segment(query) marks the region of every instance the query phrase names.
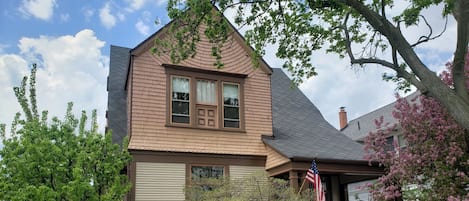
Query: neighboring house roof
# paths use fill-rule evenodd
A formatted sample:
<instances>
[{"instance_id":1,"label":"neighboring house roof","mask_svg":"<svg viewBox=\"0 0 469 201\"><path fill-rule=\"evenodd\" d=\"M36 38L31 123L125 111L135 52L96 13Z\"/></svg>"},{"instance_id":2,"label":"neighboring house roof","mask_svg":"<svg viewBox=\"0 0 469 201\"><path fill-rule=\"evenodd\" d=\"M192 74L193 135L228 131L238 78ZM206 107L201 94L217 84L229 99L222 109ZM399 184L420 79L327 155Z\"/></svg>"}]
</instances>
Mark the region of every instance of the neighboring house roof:
<instances>
[{"instance_id":1,"label":"neighboring house roof","mask_svg":"<svg viewBox=\"0 0 469 201\"><path fill-rule=\"evenodd\" d=\"M305 160L318 159L341 160L363 160L364 153L362 145L352 140L336 129L326 121L320 112L300 90L296 87L292 87L291 81L281 69L274 69L271 79L273 127L274 138L264 137L263 141L278 152L286 157L294 160L297 159Z\"/></svg>"},{"instance_id":2,"label":"neighboring house roof","mask_svg":"<svg viewBox=\"0 0 469 201\"><path fill-rule=\"evenodd\" d=\"M366 136L371 132L374 132L378 130L374 121L383 117L383 123L387 124L391 126L399 122L393 117L392 113L395 109L396 101L389 104L357 118L350 121L345 128L341 129L342 133L349 137L353 140L358 141L363 141ZM409 101L415 99L421 93L415 92L405 97Z\"/></svg>"},{"instance_id":3,"label":"neighboring house roof","mask_svg":"<svg viewBox=\"0 0 469 201\"><path fill-rule=\"evenodd\" d=\"M108 101L107 112L108 126L112 131L112 141L117 144L121 144L123 139L127 134L127 103L126 99L127 93L125 89L125 85L130 56L130 49L128 48L115 46L111 45L110 56L110 69L108 79Z\"/></svg>"}]
</instances>

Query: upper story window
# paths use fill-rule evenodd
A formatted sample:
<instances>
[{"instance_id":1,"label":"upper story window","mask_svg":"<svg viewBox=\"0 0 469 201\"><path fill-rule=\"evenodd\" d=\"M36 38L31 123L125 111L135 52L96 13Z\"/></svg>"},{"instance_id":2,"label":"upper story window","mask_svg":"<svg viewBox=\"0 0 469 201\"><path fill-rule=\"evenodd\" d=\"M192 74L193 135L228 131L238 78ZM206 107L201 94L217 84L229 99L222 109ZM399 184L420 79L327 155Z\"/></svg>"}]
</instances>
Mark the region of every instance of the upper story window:
<instances>
[{"instance_id":1,"label":"upper story window","mask_svg":"<svg viewBox=\"0 0 469 201\"><path fill-rule=\"evenodd\" d=\"M407 146L407 141L402 134L398 134L396 135L392 135L385 138L386 142L385 152L386 151L396 151L398 147L400 149L405 149Z\"/></svg>"},{"instance_id":2,"label":"upper story window","mask_svg":"<svg viewBox=\"0 0 469 201\"><path fill-rule=\"evenodd\" d=\"M407 147L407 141L402 134L401 134L397 136L398 140L398 144L401 149L403 149Z\"/></svg>"},{"instance_id":3,"label":"upper story window","mask_svg":"<svg viewBox=\"0 0 469 201\"><path fill-rule=\"evenodd\" d=\"M395 150L394 145L394 136L388 136L390 137L386 137L386 144L385 151L391 151Z\"/></svg>"},{"instance_id":4,"label":"upper story window","mask_svg":"<svg viewBox=\"0 0 469 201\"><path fill-rule=\"evenodd\" d=\"M184 67L177 67L185 70L173 69L173 66L167 66L166 70L169 79L168 84L169 93L168 94L168 124L187 127L202 128L232 130L239 131L243 129L243 77L237 73L233 76L229 73L224 73L207 71L203 70Z\"/></svg>"},{"instance_id":5,"label":"upper story window","mask_svg":"<svg viewBox=\"0 0 469 201\"><path fill-rule=\"evenodd\" d=\"M177 123L190 124L190 79L185 77L173 76L171 78L171 123Z\"/></svg>"},{"instance_id":6,"label":"upper story window","mask_svg":"<svg viewBox=\"0 0 469 201\"><path fill-rule=\"evenodd\" d=\"M239 111L239 86L238 84L230 83L223 83L223 126L227 128L239 128L240 124Z\"/></svg>"}]
</instances>

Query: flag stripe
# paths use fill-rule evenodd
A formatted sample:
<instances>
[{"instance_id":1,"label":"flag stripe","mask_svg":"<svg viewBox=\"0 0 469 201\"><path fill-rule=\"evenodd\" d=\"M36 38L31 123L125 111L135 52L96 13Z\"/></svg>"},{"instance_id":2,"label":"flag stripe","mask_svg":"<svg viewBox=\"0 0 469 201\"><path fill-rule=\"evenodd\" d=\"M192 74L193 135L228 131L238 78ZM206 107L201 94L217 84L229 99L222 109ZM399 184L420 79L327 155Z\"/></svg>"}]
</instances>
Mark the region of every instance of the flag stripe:
<instances>
[{"instance_id":1,"label":"flag stripe","mask_svg":"<svg viewBox=\"0 0 469 201\"><path fill-rule=\"evenodd\" d=\"M317 167L317 166L314 160L311 167L307 172L305 179L311 183L312 183L316 193L316 201L325 201L325 196L324 191L322 187L321 181Z\"/></svg>"}]
</instances>

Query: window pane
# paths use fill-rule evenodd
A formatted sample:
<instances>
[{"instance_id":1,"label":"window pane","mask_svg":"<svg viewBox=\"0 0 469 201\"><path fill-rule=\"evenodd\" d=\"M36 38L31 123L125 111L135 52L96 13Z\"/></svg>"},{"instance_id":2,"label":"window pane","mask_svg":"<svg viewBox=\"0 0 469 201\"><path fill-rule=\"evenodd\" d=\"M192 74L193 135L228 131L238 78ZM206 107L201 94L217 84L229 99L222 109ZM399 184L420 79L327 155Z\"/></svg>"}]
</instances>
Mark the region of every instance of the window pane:
<instances>
[{"instance_id":1,"label":"window pane","mask_svg":"<svg viewBox=\"0 0 469 201\"><path fill-rule=\"evenodd\" d=\"M198 181L199 180L205 178L219 178L223 177L224 171L224 167L222 166L192 166L191 170L192 174L192 180Z\"/></svg>"},{"instance_id":2,"label":"window pane","mask_svg":"<svg viewBox=\"0 0 469 201\"><path fill-rule=\"evenodd\" d=\"M189 116L182 116L172 115L172 122L177 123L188 123L186 124L190 123L190 119Z\"/></svg>"},{"instance_id":3,"label":"window pane","mask_svg":"<svg viewBox=\"0 0 469 201\"><path fill-rule=\"evenodd\" d=\"M190 101L189 103L190 97L190 85L189 78L173 77L172 78L171 85L172 90L172 94L171 109L171 118L172 122L177 123L190 123Z\"/></svg>"},{"instance_id":4,"label":"window pane","mask_svg":"<svg viewBox=\"0 0 469 201\"><path fill-rule=\"evenodd\" d=\"M236 98L229 98L225 97L224 100L224 104L226 105L235 106L239 106L239 100Z\"/></svg>"},{"instance_id":5,"label":"window pane","mask_svg":"<svg viewBox=\"0 0 469 201\"><path fill-rule=\"evenodd\" d=\"M225 118L232 119L238 119L239 121L239 108L237 107L229 107L225 106L224 109L224 118L227 119Z\"/></svg>"},{"instance_id":6,"label":"window pane","mask_svg":"<svg viewBox=\"0 0 469 201\"><path fill-rule=\"evenodd\" d=\"M173 92L172 95L173 100L182 100L189 101L189 93L179 92Z\"/></svg>"},{"instance_id":7,"label":"window pane","mask_svg":"<svg viewBox=\"0 0 469 201\"><path fill-rule=\"evenodd\" d=\"M212 104L216 104L216 86L214 81L202 80L198 80L197 83L197 103Z\"/></svg>"},{"instance_id":8,"label":"window pane","mask_svg":"<svg viewBox=\"0 0 469 201\"><path fill-rule=\"evenodd\" d=\"M407 142L403 135L398 135L398 143L400 148L406 147L407 146Z\"/></svg>"},{"instance_id":9,"label":"window pane","mask_svg":"<svg viewBox=\"0 0 469 201\"><path fill-rule=\"evenodd\" d=\"M238 85L234 84L228 84L224 83L223 86L223 96L225 101L228 100L238 100L239 96L239 92Z\"/></svg>"},{"instance_id":10,"label":"window pane","mask_svg":"<svg viewBox=\"0 0 469 201\"><path fill-rule=\"evenodd\" d=\"M240 127L239 118L240 120L239 109L239 86L236 84L230 84L224 83L223 86L223 94L224 108L223 106L224 112L223 110L224 118L224 127L238 128Z\"/></svg>"},{"instance_id":11,"label":"window pane","mask_svg":"<svg viewBox=\"0 0 469 201\"><path fill-rule=\"evenodd\" d=\"M386 151L390 151L394 150L394 136L389 136L391 137L387 137L386 140L386 145L385 149Z\"/></svg>"},{"instance_id":12,"label":"window pane","mask_svg":"<svg viewBox=\"0 0 469 201\"><path fill-rule=\"evenodd\" d=\"M189 83L189 79L188 78L176 77L172 77L172 91L175 92L189 93L190 89Z\"/></svg>"},{"instance_id":13,"label":"window pane","mask_svg":"<svg viewBox=\"0 0 469 201\"><path fill-rule=\"evenodd\" d=\"M236 121L224 120L224 127L237 128L239 128L239 121Z\"/></svg>"},{"instance_id":14,"label":"window pane","mask_svg":"<svg viewBox=\"0 0 469 201\"><path fill-rule=\"evenodd\" d=\"M176 101L172 101L172 113L175 114L180 114L189 115L189 102Z\"/></svg>"}]
</instances>

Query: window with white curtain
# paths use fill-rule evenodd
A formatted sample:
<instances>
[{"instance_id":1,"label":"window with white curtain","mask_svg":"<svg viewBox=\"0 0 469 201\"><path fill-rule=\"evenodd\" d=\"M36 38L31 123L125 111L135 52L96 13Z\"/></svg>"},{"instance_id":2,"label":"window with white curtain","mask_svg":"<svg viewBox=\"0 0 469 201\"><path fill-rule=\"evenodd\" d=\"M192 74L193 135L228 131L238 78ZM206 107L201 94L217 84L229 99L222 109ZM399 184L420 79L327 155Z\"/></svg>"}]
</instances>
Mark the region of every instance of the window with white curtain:
<instances>
[{"instance_id":1,"label":"window with white curtain","mask_svg":"<svg viewBox=\"0 0 469 201\"><path fill-rule=\"evenodd\" d=\"M239 128L240 126L239 103L239 85L237 84L227 83L223 83L223 125L224 127L233 128Z\"/></svg>"},{"instance_id":2,"label":"window with white curtain","mask_svg":"<svg viewBox=\"0 0 469 201\"><path fill-rule=\"evenodd\" d=\"M216 93L216 85L215 81L205 80L197 80L197 103L200 104L206 104L215 105L217 104Z\"/></svg>"},{"instance_id":3,"label":"window with white curtain","mask_svg":"<svg viewBox=\"0 0 469 201\"><path fill-rule=\"evenodd\" d=\"M171 122L175 123L179 123L190 124L190 80L189 78L173 76L171 83L172 89L171 100L172 98L171 105Z\"/></svg>"},{"instance_id":4,"label":"window with white curtain","mask_svg":"<svg viewBox=\"0 0 469 201\"><path fill-rule=\"evenodd\" d=\"M176 126L191 127L205 129L223 129L238 130L243 129L242 111L243 107L242 98L243 82L242 78L216 75L210 74L195 73L180 71L168 73L169 79L168 95L167 99L169 103L167 113L167 124Z\"/></svg>"}]
</instances>

